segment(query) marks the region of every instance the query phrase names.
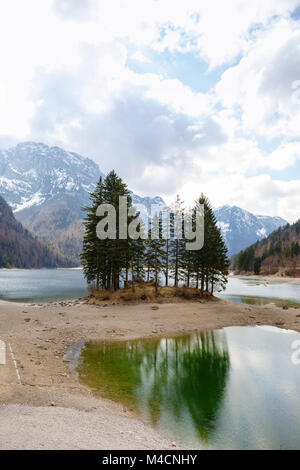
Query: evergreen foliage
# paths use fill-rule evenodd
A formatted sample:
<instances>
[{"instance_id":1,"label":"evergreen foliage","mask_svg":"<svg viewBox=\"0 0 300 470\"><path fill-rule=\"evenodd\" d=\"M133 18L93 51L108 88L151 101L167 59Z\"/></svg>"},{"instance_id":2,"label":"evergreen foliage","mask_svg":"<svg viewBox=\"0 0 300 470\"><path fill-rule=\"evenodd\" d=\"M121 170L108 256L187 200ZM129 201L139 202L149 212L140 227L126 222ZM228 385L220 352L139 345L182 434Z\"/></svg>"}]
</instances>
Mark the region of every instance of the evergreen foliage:
<instances>
[{"instance_id":1,"label":"evergreen foliage","mask_svg":"<svg viewBox=\"0 0 300 470\"><path fill-rule=\"evenodd\" d=\"M300 242L299 238L300 230L300 221L299 221L292 225L288 224L284 227L281 227L272 233L266 238L245 249L233 258L232 266L239 271L250 272L254 272L254 274L260 274L263 266L272 266L273 271L276 272L280 266L283 267L290 267L297 262L295 261L300 254Z\"/></svg>"},{"instance_id":2,"label":"evergreen foliage","mask_svg":"<svg viewBox=\"0 0 300 470\"><path fill-rule=\"evenodd\" d=\"M85 209L86 215L84 220L85 228L85 235L81 257L87 282L99 289L118 290L123 284L126 288L131 283L133 291L136 282L143 281L153 281L157 295L160 283L167 285L172 284L176 287L183 284L189 287L197 287L203 292L212 293L217 289L222 289L226 286L229 265L227 250L218 227L211 205L205 196L201 195L191 213L194 227L196 211L200 205L204 205L204 247L200 250L188 250L185 245L192 240L185 240L184 229L184 208L183 203L178 196L171 208L172 212L169 219L165 219L162 214L156 214L152 219L148 237L142 236L146 231L145 227L139 227L140 237L134 240L129 237L120 238L119 215L119 196L127 196L128 208L133 207L126 184L112 171L104 180L100 178L95 190L90 196L91 205ZM107 238L99 239L96 232L97 226L100 221L104 224L106 215L97 216L97 207L102 204L112 204L116 210L116 233L114 239ZM127 218L127 227L134 219L138 215ZM152 229L156 227L156 232L153 237ZM165 227L170 220L169 228Z\"/></svg>"}]
</instances>

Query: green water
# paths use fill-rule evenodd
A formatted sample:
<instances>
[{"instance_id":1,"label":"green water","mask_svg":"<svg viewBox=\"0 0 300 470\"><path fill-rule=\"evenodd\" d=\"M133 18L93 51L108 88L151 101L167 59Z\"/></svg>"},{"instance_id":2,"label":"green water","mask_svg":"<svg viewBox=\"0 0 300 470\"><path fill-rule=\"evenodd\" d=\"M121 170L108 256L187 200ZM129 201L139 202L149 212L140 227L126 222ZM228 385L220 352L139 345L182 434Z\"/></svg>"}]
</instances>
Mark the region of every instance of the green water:
<instances>
[{"instance_id":1,"label":"green water","mask_svg":"<svg viewBox=\"0 0 300 470\"><path fill-rule=\"evenodd\" d=\"M243 303L250 305L257 305L261 306L266 305L272 303L279 307L283 307L285 306L289 308L295 308L299 309L300 307L300 302L298 302L288 299L267 298L259 297L254 297L240 296L240 302ZM236 298L233 300L236 301Z\"/></svg>"},{"instance_id":2,"label":"green water","mask_svg":"<svg viewBox=\"0 0 300 470\"><path fill-rule=\"evenodd\" d=\"M300 449L300 409L299 405L300 367L293 364L291 360L293 342L300 339L300 334L271 327L234 327L184 337L122 342L105 342L98 344L88 344L82 349L77 368L80 380L87 384L97 393L120 402L138 412L142 418L168 436L183 444L199 448L238 449Z\"/></svg>"}]
</instances>

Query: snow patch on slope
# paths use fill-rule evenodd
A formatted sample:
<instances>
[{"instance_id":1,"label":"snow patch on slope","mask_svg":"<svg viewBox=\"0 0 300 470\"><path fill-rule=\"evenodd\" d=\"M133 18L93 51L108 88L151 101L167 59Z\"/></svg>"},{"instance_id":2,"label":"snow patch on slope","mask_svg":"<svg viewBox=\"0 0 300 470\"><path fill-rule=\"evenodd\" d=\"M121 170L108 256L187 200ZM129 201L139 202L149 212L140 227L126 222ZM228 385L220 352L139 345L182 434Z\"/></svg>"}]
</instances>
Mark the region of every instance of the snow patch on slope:
<instances>
[{"instance_id":1,"label":"snow patch on slope","mask_svg":"<svg viewBox=\"0 0 300 470\"><path fill-rule=\"evenodd\" d=\"M22 203L16 206L15 205L14 212L16 213L24 209L31 208L29 207L41 205L45 200L46 198L42 196L43 195L39 192L36 192L31 198L27 200L24 198L22 198Z\"/></svg>"}]
</instances>

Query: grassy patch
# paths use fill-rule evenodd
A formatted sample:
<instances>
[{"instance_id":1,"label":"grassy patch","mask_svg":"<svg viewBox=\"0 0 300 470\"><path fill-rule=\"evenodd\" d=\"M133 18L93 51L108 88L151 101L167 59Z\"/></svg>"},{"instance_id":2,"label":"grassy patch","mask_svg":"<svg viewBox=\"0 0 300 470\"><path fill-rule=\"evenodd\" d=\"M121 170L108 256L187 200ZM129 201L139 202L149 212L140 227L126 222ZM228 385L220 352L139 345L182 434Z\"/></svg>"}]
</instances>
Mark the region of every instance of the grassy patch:
<instances>
[{"instance_id":1,"label":"grassy patch","mask_svg":"<svg viewBox=\"0 0 300 470\"><path fill-rule=\"evenodd\" d=\"M203 299L216 300L209 292L204 292L202 295L200 290L196 288L189 288L184 286L180 287L169 286L159 287L157 295L154 286L151 282L142 283L136 284L134 291L131 287L124 289L120 289L116 291L102 290L91 288L88 298L91 303L100 303L104 302L111 303L135 303L166 302L177 301L177 302L190 300L191 301L195 301Z\"/></svg>"}]
</instances>

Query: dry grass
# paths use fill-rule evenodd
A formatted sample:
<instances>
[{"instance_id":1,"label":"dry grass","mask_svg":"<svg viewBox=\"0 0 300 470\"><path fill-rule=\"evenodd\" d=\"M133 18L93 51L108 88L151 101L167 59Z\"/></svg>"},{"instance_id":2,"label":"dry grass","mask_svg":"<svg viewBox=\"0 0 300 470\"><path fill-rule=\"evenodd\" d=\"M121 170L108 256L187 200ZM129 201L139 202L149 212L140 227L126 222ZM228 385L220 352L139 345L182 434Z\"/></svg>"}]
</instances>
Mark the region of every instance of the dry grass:
<instances>
[{"instance_id":1,"label":"dry grass","mask_svg":"<svg viewBox=\"0 0 300 470\"><path fill-rule=\"evenodd\" d=\"M108 290L99 290L92 288L88 297L90 303L101 303L105 302L110 304L131 303L149 303L153 302L162 303L186 301L214 300L215 298L205 291L202 296L200 290L195 288L181 287L158 287L158 293L156 294L154 285L150 282L145 283L140 283L135 286L133 291L131 287L126 289L121 289L113 292Z\"/></svg>"}]
</instances>

